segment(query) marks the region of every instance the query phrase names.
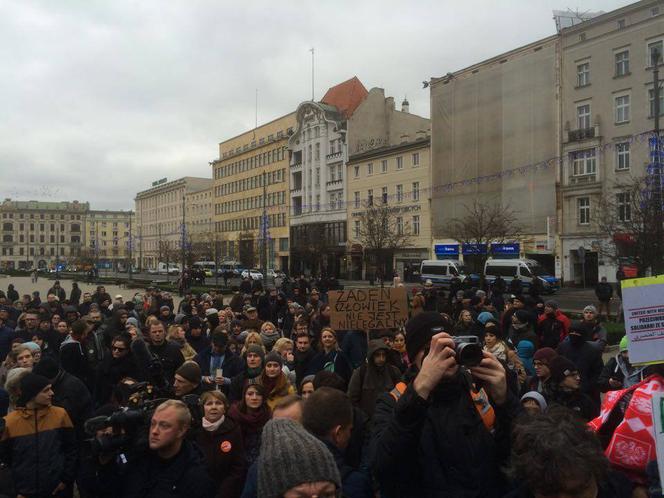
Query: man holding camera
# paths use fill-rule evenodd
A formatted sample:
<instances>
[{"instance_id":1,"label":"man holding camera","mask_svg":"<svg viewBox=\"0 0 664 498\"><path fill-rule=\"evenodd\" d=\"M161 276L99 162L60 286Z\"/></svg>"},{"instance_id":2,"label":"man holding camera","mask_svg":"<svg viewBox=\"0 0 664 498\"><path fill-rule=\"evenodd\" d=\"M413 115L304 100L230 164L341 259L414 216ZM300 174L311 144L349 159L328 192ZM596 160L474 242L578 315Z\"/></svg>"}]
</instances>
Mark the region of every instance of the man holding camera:
<instances>
[{"instance_id":1,"label":"man holding camera","mask_svg":"<svg viewBox=\"0 0 664 498\"><path fill-rule=\"evenodd\" d=\"M492 355L484 352L471 366L460 365L462 355L450 334L453 324L436 312L424 312L411 319L406 326L406 349L414 364L406 374L406 383L399 383L393 391L378 398L374 414L371 447L372 464L386 497L454 496L458 498L473 497L502 497L505 491L504 480L499 468L509 458L509 442L511 421L518 409L517 397L508 389L505 367Z\"/></svg>"}]
</instances>

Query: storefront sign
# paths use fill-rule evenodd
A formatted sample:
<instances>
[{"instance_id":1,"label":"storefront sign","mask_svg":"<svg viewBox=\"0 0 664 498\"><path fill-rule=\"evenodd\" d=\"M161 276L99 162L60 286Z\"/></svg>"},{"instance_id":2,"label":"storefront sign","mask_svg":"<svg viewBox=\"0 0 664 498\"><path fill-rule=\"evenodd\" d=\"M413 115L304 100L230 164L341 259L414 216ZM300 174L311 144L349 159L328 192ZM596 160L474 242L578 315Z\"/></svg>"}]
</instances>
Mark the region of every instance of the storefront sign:
<instances>
[{"instance_id":1,"label":"storefront sign","mask_svg":"<svg viewBox=\"0 0 664 498\"><path fill-rule=\"evenodd\" d=\"M408 318L408 304L406 290L403 286L399 288L383 288L353 289L341 291L330 291L328 294L331 311L330 326L337 330L360 330L393 329L403 326Z\"/></svg>"},{"instance_id":2,"label":"storefront sign","mask_svg":"<svg viewBox=\"0 0 664 498\"><path fill-rule=\"evenodd\" d=\"M629 338L629 355L631 364L658 363L664 363L664 276L660 276L635 279L622 280L623 306L626 332Z\"/></svg>"},{"instance_id":3,"label":"storefront sign","mask_svg":"<svg viewBox=\"0 0 664 498\"><path fill-rule=\"evenodd\" d=\"M491 244L491 252L494 256L505 255L519 255L520 251L520 243L513 243L509 244Z\"/></svg>"},{"instance_id":4,"label":"storefront sign","mask_svg":"<svg viewBox=\"0 0 664 498\"><path fill-rule=\"evenodd\" d=\"M487 254L487 244L462 244L462 255L472 255Z\"/></svg>"},{"instance_id":5,"label":"storefront sign","mask_svg":"<svg viewBox=\"0 0 664 498\"><path fill-rule=\"evenodd\" d=\"M434 251L437 256L459 256L459 244L435 244L434 247Z\"/></svg>"}]
</instances>

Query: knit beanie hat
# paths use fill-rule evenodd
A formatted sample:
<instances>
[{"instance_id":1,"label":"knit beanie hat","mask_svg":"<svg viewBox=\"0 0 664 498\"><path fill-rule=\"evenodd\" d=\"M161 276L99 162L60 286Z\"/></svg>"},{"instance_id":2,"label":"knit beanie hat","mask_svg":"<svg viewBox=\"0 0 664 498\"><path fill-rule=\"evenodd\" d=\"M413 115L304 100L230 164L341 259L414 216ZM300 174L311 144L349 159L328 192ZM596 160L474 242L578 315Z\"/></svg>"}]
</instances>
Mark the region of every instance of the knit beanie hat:
<instances>
[{"instance_id":1,"label":"knit beanie hat","mask_svg":"<svg viewBox=\"0 0 664 498\"><path fill-rule=\"evenodd\" d=\"M307 375L301 380L299 385L300 391L301 392L303 385L310 382L313 383L314 381L315 375Z\"/></svg>"},{"instance_id":2,"label":"knit beanie hat","mask_svg":"<svg viewBox=\"0 0 664 498\"><path fill-rule=\"evenodd\" d=\"M140 328L138 319L134 318L136 317L128 317L126 323L132 325L137 328Z\"/></svg>"},{"instance_id":3,"label":"knit beanie hat","mask_svg":"<svg viewBox=\"0 0 664 498\"><path fill-rule=\"evenodd\" d=\"M41 348L40 347L37 343L30 341L23 343L23 346L28 347L32 353L37 352L35 351L40 351Z\"/></svg>"},{"instance_id":4,"label":"knit beanie hat","mask_svg":"<svg viewBox=\"0 0 664 498\"><path fill-rule=\"evenodd\" d=\"M559 309L559 305L557 301L553 300L547 300L544 304L545 307L550 307L555 310Z\"/></svg>"},{"instance_id":5,"label":"knit beanie hat","mask_svg":"<svg viewBox=\"0 0 664 498\"><path fill-rule=\"evenodd\" d=\"M535 400L540 406L541 412L545 412L548 405L543 395L536 391L529 391L522 396L520 401L522 402L529 399Z\"/></svg>"},{"instance_id":6,"label":"knit beanie hat","mask_svg":"<svg viewBox=\"0 0 664 498\"><path fill-rule=\"evenodd\" d=\"M35 364L32 371L36 374L41 375L48 379L52 380L56 378L60 370L58 363L54 359L49 356L45 356L39 362Z\"/></svg>"},{"instance_id":7,"label":"knit beanie hat","mask_svg":"<svg viewBox=\"0 0 664 498\"><path fill-rule=\"evenodd\" d=\"M283 359L280 354L276 351L270 351L265 358L265 364L269 363L270 362L275 362L279 364L281 366L283 366Z\"/></svg>"},{"instance_id":8,"label":"knit beanie hat","mask_svg":"<svg viewBox=\"0 0 664 498\"><path fill-rule=\"evenodd\" d=\"M619 344L619 352L627 351L629 347L629 339L627 335L624 335Z\"/></svg>"},{"instance_id":9,"label":"knit beanie hat","mask_svg":"<svg viewBox=\"0 0 664 498\"><path fill-rule=\"evenodd\" d=\"M247 353L254 353L260 356L263 363L264 363L265 359L265 353L262 347L256 344L250 344L246 349L245 357Z\"/></svg>"},{"instance_id":10,"label":"knit beanie hat","mask_svg":"<svg viewBox=\"0 0 664 498\"><path fill-rule=\"evenodd\" d=\"M493 314L489 312L485 311L480 313L477 317L477 321L483 325L485 325L487 321L494 318Z\"/></svg>"},{"instance_id":11,"label":"knit beanie hat","mask_svg":"<svg viewBox=\"0 0 664 498\"><path fill-rule=\"evenodd\" d=\"M338 491L341 487L341 477L333 456L324 444L314 436L305 430L303 426L289 419L273 419L268 422L263 429L260 453L258 460L258 498L279 498L292 488L305 483L326 481L333 482L337 487Z\"/></svg>"},{"instance_id":12,"label":"knit beanie hat","mask_svg":"<svg viewBox=\"0 0 664 498\"><path fill-rule=\"evenodd\" d=\"M17 402L17 406L24 406L38 394L42 390L52 382L48 379L40 375L30 372L21 378L19 385L21 394Z\"/></svg>"},{"instance_id":13,"label":"knit beanie hat","mask_svg":"<svg viewBox=\"0 0 664 498\"><path fill-rule=\"evenodd\" d=\"M557 356L557 352L553 349L549 347L545 347L540 349L535 352L533 357L533 361L540 361L544 363L549 366L550 366L553 359Z\"/></svg>"},{"instance_id":14,"label":"knit beanie hat","mask_svg":"<svg viewBox=\"0 0 664 498\"><path fill-rule=\"evenodd\" d=\"M431 330L434 328L442 328L442 330L451 334L453 326L449 321L445 319L437 312L430 311L420 313L410 319L406 324L406 346L408 357L414 359L418 352L426 346L433 336L439 332Z\"/></svg>"},{"instance_id":15,"label":"knit beanie hat","mask_svg":"<svg viewBox=\"0 0 664 498\"><path fill-rule=\"evenodd\" d=\"M514 315L520 323L525 324L523 323L528 323L531 317L530 313L526 312L528 311L523 310L519 310L515 311Z\"/></svg>"},{"instance_id":16,"label":"knit beanie hat","mask_svg":"<svg viewBox=\"0 0 664 498\"><path fill-rule=\"evenodd\" d=\"M597 314L597 308L593 305L586 305L588 306L584 307L583 312L593 312L591 313Z\"/></svg>"},{"instance_id":17,"label":"knit beanie hat","mask_svg":"<svg viewBox=\"0 0 664 498\"><path fill-rule=\"evenodd\" d=\"M201 370L198 364L194 361L186 361L177 369L175 373L185 379L194 384L199 384L201 380Z\"/></svg>"},{"instance_id":18,"label":"knit beanie hat","mask_svg":"<svg viewBox=\"0 0 664 498\"><path fill-rule=\"evenodd\" d=\"M557 384L561 382L569 375L574 372L578 371L578 370L574 363L568 359L563 356L558 355L550 363L549 367L551 374L550 378L553 383Z\"/></svg>"}]
</instances>

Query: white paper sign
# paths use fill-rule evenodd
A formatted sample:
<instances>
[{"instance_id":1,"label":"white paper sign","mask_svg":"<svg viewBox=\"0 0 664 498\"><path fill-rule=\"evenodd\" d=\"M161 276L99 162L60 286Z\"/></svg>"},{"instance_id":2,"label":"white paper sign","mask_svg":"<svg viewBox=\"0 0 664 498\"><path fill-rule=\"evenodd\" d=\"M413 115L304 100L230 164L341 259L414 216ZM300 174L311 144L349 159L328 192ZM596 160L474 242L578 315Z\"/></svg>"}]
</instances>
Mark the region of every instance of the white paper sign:
<instances>
[{"instance_id":1,"label":"white paper sign","mask_svg":"<svg viewBox=\"0 0 664 498\"><path fill-rule=\"evenodd\" d=\"M622 280L623 303L626 331L630 342L629 347L630 363L637 364L664 362L664 276Z\"/></svg>"}]
</instances>

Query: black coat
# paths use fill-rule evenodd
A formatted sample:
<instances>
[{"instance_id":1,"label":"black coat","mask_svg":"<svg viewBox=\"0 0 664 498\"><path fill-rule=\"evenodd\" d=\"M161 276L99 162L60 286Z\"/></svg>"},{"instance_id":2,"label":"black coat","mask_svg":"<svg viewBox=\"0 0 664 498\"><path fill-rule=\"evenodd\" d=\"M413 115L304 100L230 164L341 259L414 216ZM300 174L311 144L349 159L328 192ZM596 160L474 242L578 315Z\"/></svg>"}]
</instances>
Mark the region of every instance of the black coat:
<instances>
[{"instance_id":1,"label":"black coat","mask_svg":"<svg viewBox=\"0 0 664 498\"><path fill-rule=\"evenodd\" d=\"M136 380L142 380L139 369L130 351L123 358L116 359L109 355L104 359L99 367L94 393L94 398L97 405L101 406L109 402L114 389L121 380L126 377L130 377Z\"/></svg>"},{"instance_id":2,"label":"black coat","mask_svg":"<svg viewBox=\"0 0 664 498\"><path fill-rule=\"evenodd\" d=\"M581 391L590 396L597 405L599 405L599 393L598 382L604 366L601 353L597 348L585 341L580 345L576 347L568 340L561 342L557 349L557 353L565 357L574 363L580 373L581 379Z\"/></svg>"},{"instance_id":3,"label":"black coat","mask_svg":"<svg viewBox=\"0 0 664 498\"><path fill-rule=\"evenodd\" d=\"M247 464L244 452L242 433L236 422L227 416L224 421L213 433L200 428L196 436L196 442L202 451L206 462L209 475L215 482L217 490L216 496L220 498L232 498L240 496L247 471Z\"/></svg>"},{"instance_id":4,"label":"black coat","mask_svg":"<svg viewBox=\"0 0 664 498\"><path fill-rule=\"evenodd\" d=\"M476 497L490 498L503 496L506 487L499 468L509 459L511 422L518 410L518 401L508 389L508 399L502 407L494 407L496 418L494 434L486 429L470 396L467 381L460 375L449 382L439 385L427 401L419 397L411 383L397 402L388 392L378 398L374 413L370 458L385 497L435 497L446 496L458 498Z\"/></svg>"},{"instance_id":5,"label":"black coat","mask_svg":"<svg viewBox=\"0 0 664 498\"><path fill-rule=\"evenodd\" d=\"M67 412L74 426L78 441L82 441L85 437L84 426L85 421L93 415L93 404L91 395L84 383L74 376L61 369L52 384L52 388L54 393L53 400L53 405L64 408Z\"/></svg>"},{"instance_id":6,"label":"black coat","mask_svg":"<svg viewBox=\"0 0 664 498\"><path fill-rule=\"evenodd\" d=\"M185 361L179 346L173 343L165 342L158 346L150 344L149 349L151 353L159 358L162 364L164 375L169 384L173 385L174 376L176 371Z\"/></svg>"},{"instance_id":7,"label":"black coat","mask_svg":"<svg viewBox=\"0 0 664 498\"><path fill-rule=\"evenodd\" d=\"M209 498L215 496L215 491L214 481L208 476L201 450L194 444L184 440L181 450L176 456L165 462L159 459L157 455L148 451L142 458L129 467L125 480L124 498Z\"/></svg>"}]
</instances>

